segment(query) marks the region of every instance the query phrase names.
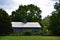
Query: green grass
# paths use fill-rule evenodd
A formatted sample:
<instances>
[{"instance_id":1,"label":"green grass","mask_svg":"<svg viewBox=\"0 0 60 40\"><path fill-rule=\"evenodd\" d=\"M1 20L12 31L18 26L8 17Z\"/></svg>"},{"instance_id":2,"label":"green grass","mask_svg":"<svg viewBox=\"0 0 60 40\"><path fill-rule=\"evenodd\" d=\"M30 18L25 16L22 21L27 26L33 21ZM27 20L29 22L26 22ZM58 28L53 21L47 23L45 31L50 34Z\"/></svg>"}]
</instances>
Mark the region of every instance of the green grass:
<instances>
[{"instance_id":1,"label":"green grass","mask_svg":"<svg viewBox=\"0 0 60 40\"><path fill-rule=\"evenodd\" d=\"M0 40L60 40L60 37L58 36L0 36Z\"/></svg>"}]
</instances>

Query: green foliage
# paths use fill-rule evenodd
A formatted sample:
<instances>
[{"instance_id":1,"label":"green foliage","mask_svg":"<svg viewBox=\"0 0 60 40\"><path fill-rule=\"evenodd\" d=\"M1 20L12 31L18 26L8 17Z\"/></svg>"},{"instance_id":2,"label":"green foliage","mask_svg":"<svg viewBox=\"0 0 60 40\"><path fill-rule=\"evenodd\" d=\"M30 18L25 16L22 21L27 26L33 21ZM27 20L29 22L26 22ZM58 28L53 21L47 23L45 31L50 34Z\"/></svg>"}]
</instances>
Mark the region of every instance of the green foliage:
<instances>
[{"instance_id":1,"label":"green foliage","mask_svg":"<svg viewBox=\"0 0 60 40\"><path fill-rule=\"evenodd\" d=\"M26 18L27 22L40 22L41 18L41 14L40 16L41 12L40 8L32 4L28 5L23 5L25 6L21 5L20 5L18 9L15 11L13 11L11 17L12 17L12 21L15 21L22 22L24 18L25 20Z\"/></svg>"},{"instance_id":2,"label":"green foliage","mask_svg":"<svg viewBox=\"0 0 60 40\"><path fill-rule=\"evenodd\" d=\"M53 36L54 35L60 35L60 3L57 3L54 5L55 11L52 12L52 16L50 18L50 25L49 29L51 30Z\"/></svg>"},{"instance_id":3,"label":"green foliage","mask_svg":"<svg viewBox=\"0 0 60 40\"><path fill-rule=\"evenodd\" d=\"M30 32L24 32L24 35L29 36L33 34Z\"/></svg>"},{"instance_id":4,"label":"green foliage","mask_svg":"<svg viewBox=\"0 0 60 40\"><path fill-rule=\"evenodd\" d=\"M12 31L11 20L8 14L2 9L0 9L0 35L7 35L11 33Z\"/></svg>"},{"instance_id":5,"label":"green foliage","mask_svg":"<svg viewBox=\"0 0 60 40\"><path fill-rule=\"evenodd\" d=\"M43 30L43 35L50 35L50 32L48 28L49 28L50 24L49 25L50 20L50 16L49 15L42 20Z\"/></svg>"}]
</instances>

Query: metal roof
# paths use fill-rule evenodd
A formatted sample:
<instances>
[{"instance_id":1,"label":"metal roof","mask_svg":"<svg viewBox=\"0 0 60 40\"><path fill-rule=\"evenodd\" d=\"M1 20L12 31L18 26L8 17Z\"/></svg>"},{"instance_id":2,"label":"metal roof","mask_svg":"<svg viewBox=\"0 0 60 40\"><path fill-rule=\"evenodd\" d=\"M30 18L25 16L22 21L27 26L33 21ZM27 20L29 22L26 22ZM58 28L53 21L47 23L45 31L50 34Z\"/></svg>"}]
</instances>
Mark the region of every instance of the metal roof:
<instances>
[{"instance_id":1,"label":"metal roof","mask_svg":"<svg viewBox=\"0 0 60 40\"><path fill-rule=\"evenodd\" d=\"M40 28L41 27L39 23L37 22L29 22L25 23L21 22L10 22L12 23L12 27L39 27Z\"/></svg>"}]
</instances>

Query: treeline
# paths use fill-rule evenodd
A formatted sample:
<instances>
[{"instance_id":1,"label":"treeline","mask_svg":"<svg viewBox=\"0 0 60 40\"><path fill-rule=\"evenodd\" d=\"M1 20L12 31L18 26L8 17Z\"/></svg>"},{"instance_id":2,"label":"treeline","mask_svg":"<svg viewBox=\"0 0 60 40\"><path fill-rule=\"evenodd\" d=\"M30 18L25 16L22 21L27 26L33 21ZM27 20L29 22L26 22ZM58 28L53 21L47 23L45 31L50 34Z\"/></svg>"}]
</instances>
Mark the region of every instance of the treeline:
<instances>
[{"instance_id":1,"label":"treeline","mask_svg":"<svg viewBox=\"0 0 60 40\"><path fill-rule=\"evenodd\" d=\"M54 10L51 14L53 15L49 16L48 16L42 20L43 27L43 31L45 35L51 35L60 36L60 3L58 3L56 2L54 6L55 12Z\"/></svg>"},{"instance_id":2,"label":"treeline","mask_svg":"<svg viewBox=\"0 0 60 40\"><path fill-rule=\"evenodd\" d=\"M2 9L0 9L0 35L8 35L13 32L12 29L11 21L10 16L6 13L7 12Z\"/></svg>"},{"instance_id":3,"label":"treeline","mask_svg":"<svg viewBox=\"0 0 60 40\"><path fill-rule=\"evenodd\" d=\"M12 21L17 22L23 22L23 20L27 20L24 22L39 22L41 26L42 26L40 31L38 33L40 32L41 34L39 35L53 35L60 36L60 3L55 3L54 7L55 11L53 11L51 16L47 16L46 18L42 19L41 18L41 14L42 10L40 10L40 8L32 4L28 5L20 5L18 9L15 11L14 10L10 16L9 16L7 12L2 9L0 9L0 35L8 35L12 33L13 33L13 31L11 23ZM29 34L31 33L30 31ZM27 34L27 33L26 32L26 34Z\"/></svg>"}]
</instances>

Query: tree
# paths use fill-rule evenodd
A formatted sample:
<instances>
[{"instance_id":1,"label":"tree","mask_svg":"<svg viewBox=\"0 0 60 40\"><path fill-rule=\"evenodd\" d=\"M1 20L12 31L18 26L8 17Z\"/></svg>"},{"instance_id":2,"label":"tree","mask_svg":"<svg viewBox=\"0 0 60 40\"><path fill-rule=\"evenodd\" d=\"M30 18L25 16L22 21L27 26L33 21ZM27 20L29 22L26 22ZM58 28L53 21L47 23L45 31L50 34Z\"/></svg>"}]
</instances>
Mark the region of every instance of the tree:
<instances>
[{"instance_id":1,"label":"tree","mask_svg":"<svg viewBox=\"0 0 60 40\"><path fill-rule=\"evenodd\" d=\"M11 33L12 31L11 20L8 14L2 9L0 9L0 35L7 35Z\"/></svg>"},{"instance_id":2,"label":"tree","mask_svg":"<svg viewBox=\"0 0 60 40\"><path fill-rule=\"evenodd\" d=\"M43 19L42 19L43 31L43 35L50 35L51 33L49 32L52 32L48 29L50 25L49 21L50 23L50 17L52 17L48 15L48 16Z\"/></svg>"},{"instance_id":3,"label":"tree","mask_svg":"<svg viewBox=\"0 0 60 40\"><path fill-rule=\"evenodd\" d=\"M54 35L60 35L60 3L55 3L54 7L55 11L52 12L52 16L50 18L50 24L49 28L51 31L53 36Z\"/></svg>"},{"instance_id":4,"label":"tree","mask_svg":"<svg viewBox=\"0 0 60 40\"><path fill-rule=\"evenodd\" d=\"M32 4L29 5L23 5L25 6L21 5L20 5L18 9L15 11L13 11L11 17L12 17L12 21L16 21L23 22L23 18L24 19L28 22L39 22L40 24L41 18L41 14L40 16L41 12L40 8Z\"/></svg>"}]
</instances>

